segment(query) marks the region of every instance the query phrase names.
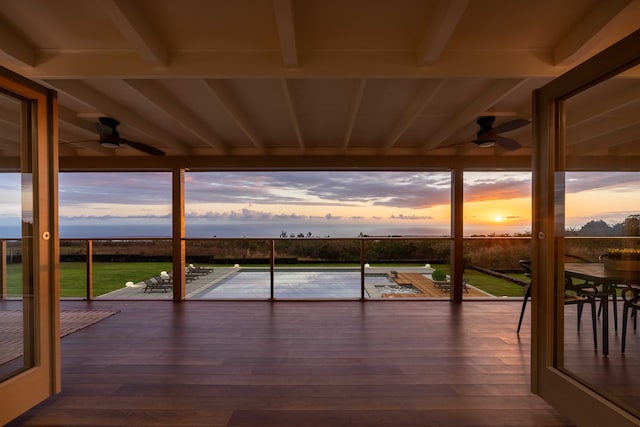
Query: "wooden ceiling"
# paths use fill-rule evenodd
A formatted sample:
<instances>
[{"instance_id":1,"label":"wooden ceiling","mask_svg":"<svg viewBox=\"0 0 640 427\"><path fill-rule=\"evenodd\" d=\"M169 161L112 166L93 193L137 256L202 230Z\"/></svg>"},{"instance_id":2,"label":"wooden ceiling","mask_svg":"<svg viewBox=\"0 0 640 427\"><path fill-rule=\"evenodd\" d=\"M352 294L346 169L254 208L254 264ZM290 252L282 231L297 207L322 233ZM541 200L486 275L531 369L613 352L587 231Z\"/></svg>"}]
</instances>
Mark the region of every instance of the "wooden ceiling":
<instances>
[{"instance_id":1,"label":"wooden ceiling","mask_svg":"<svg viewBox=\"0 0 640 427\"><path fill-rule=\"evenodd\" d=\"M503 134L520 142L521 148L507 151L499 146L480 148L475 143L478 116L495 115L495 126L517 118L531 119L531 92L538 87L640 28L640 0L534 0L233 0L0 0L0 65L58 91L61 170L183 167L200 169L361 167L368 168L450 167L456 163L478 168L528 168L530 164L531 125ZM578 101L571 116L571 152L596 158L605 154L636 154L640 139L640 72L632 71ZM153 146L167 153L157 158L126 145L106 149L97 142L96 122L101 115L117 118L120 137ZM0 157L16 157L17 109L5 100L0 103Z\"/></svg>"}]
</instances>

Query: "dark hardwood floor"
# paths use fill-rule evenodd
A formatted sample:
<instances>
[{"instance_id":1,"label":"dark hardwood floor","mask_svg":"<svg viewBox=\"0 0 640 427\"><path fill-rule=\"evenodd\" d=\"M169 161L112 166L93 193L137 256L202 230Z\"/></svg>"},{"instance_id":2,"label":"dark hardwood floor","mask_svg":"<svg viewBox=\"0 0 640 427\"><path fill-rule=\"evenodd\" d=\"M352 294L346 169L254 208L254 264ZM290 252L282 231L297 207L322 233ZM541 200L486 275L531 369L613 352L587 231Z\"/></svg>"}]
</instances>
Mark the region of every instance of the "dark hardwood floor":
<instances>
[{"instance_id":1,"label":"dark hardwood floor","mask_svg":"<svg viewBox=\"0 0 640 427\"><path fill-rule=\"evenodd\" d=\"M9 425L78 425L91 426L108 425L235 426L240 427L299 426L565 426L572 425L529 390L530 346L529 319L519 337L515 332L521 303L517 301L451 303L444 301L320 302L230 302L190 301L177 304L161 301L102 301L98 302L62 301L62 309L119 309L120 313L62 339L63 391L15 420Z\"/></svg>"}]
</instances>

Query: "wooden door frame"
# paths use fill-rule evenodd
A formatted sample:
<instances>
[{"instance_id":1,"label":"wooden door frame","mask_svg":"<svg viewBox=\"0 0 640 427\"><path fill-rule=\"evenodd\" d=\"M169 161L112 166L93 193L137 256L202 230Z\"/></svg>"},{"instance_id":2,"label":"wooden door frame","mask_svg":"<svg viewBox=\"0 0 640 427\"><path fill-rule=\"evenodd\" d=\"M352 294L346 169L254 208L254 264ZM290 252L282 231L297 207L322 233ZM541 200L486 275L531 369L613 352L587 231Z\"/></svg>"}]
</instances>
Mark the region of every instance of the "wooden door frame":
<instances>
[{"instance_id":1,"label":"wooden door frame","mask_svg":"<svg viewBox=\"0 0 640 427\"><path fill-rule=\"evenodd\" d=\"M640 30L632 34L599 54L535 91L534 96L534 140L532 156L533 190L532 259L533 263L532 312L532 391L542 397L564 415L580 426L593 426L612 425L623 427L640 425L640 420L593 389L586 386L558 368L557 358L562 339L562 332L558 325L563 325L563 281L556 279L564 276L562 259L557 259L555 253L562 253L564 242L564 229L558 229L563 222L557 220L556 216L564 213L556 212L557 198L564 197L564 190L556 187L565 183L559 176L565 172L565 154L563 150L563 134L560 130L564 124L562 101L640 63Z\"/></svg>"},{"instance_id":2,"label":"wooden door frame","mask_svg":"<svg viewBox=\"0 0 640 427\"><path fill-rule=\"evenodd\" d=\"M0 67L0 88L24 100L23 114L30 116L24 121L26 126L30 123L35 124L24 130L31 138L25 142L30 143L28 166L32 177L33 220L32 225L33 244L31 272L33 281L34 312L33 316L34 342L34 366L0 383L0 424L4 424L60 390L59 302L58 241L57 174L58 170L57 117L57 99L56 92ZM19 158L13 166L16 172L23 172Z\"/></svg>"}]
</instances>

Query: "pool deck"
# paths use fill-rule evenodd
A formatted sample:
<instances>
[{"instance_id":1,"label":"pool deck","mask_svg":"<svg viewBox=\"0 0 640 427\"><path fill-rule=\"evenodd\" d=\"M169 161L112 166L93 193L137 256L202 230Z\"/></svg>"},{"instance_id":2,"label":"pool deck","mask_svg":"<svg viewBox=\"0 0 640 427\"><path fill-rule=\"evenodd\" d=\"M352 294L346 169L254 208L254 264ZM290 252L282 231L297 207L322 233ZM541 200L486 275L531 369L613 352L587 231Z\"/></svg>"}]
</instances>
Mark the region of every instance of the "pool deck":
<instances>
[{"instance_id":1,"label":"pool deck","mask_svg":"<svg viewBox=\"0 0 640 427\"><path fill-rule=\"evenodd\" d=\"M380 294L373 284L365 284L371 299L386 298L449 298L449 292L436 287L432 281L422 274L432 271L421 267L392 267L398 273L394 281L399 284L410 284L421 292L416 294ZM215 267L209 273L201 275L186 283L186 299L196 298L226 279L240 271L264 270L264 267ZM132 286L123 288L101 295L95 299L145 299L171 300L173 294L171 290L164 290L160 289L144 292L145 286L144 282L138 282ZM366 267L366 275L386 277L390 271L391 267ZM490 295L468 284L468 291L463 294L468 297L493 297ZM354 267L332 267L331 270L346 270L353 271ZM306 270L310 267L286 267L286 270Z\"/></svg>"},{"instance_id":2,"label":"pool deck","mask_svg":"<svg viewBox=\"0 0 640 427\"><path fill-rule=\"evenodd\" d=\"M398 277L393 279L397 284L407 284L413 286L421 292L420 294L384 294L383 297L392 298L416 297L419 298L437 298L447 296L449 295L449 290L444 290L437 287L432 280L426 277L422 273L408 272L398 272ZM477 289L471 285L467 285L467 290L464 294L470 297L488 297L489 295L484 292Z\"/></svg>"},{"instance_id":3,"label":"pool deck","mask_svg":"<svg viewBox=\"0 0 640 427\"><path fill-rule=\"evenodd\" d=\"M96 299L172 299L172 290L155 290L144 292L145 286L144 282L139 282L130 287L126 287L101 295ZM201 275L186 283L186 297L191 298L200 293L204 290L211 287L217 283L238 272L238 268L228 267L223 268L214 268L207 274Z\"/></svg>"}]
</instances>

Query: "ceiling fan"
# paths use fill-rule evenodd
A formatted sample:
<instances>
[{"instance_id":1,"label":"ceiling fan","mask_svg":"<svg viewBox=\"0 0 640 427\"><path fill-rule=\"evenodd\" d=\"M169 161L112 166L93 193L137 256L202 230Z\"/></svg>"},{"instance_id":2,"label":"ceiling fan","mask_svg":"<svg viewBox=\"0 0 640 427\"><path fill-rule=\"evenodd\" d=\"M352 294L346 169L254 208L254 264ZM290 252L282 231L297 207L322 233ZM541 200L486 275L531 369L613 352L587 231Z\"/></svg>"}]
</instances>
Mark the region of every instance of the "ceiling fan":
<instances>
[{"instance_id":1,"label":"ceiling fan","mask_svg":"<svg viewBox=\"0 0 640 427\"><path fill-rule=\"evenodd\" d=\"M117 120L110 117L99 117L99 122L95 124L99 135L99 142L103 147L110 148L117 148L121 145L127 145L133 148L148 154L156 156L165 156L165 152L154 147L146 144L130 140L120 137L119 133L115 128L121 123Z\"/></svg>"},{"instance_id":2,"label":"ceiling fan","mask_svg":"<svg viewBox=\"0 0 640 427\"><path fill-rule=\"evenodd\" d=\"M529 120L520 118L511 120L494 127L495 116L482 116L477 119L477 123L480 128L477 133L477 138L471 142L482 148L490 147L497 145L506 150L512 151L521 147L521 144L516 140L502 136L500 134L518 129L531 123ZM457 143L451 145L458 145L463 143Z\"/></svg>"}]
</instances>

